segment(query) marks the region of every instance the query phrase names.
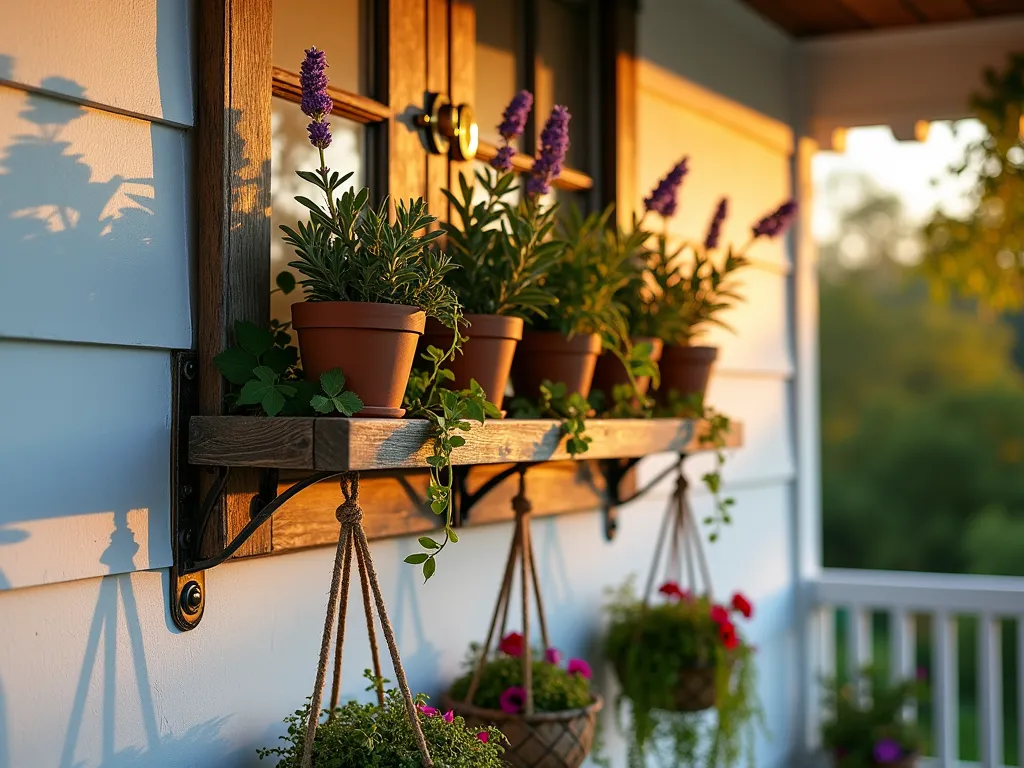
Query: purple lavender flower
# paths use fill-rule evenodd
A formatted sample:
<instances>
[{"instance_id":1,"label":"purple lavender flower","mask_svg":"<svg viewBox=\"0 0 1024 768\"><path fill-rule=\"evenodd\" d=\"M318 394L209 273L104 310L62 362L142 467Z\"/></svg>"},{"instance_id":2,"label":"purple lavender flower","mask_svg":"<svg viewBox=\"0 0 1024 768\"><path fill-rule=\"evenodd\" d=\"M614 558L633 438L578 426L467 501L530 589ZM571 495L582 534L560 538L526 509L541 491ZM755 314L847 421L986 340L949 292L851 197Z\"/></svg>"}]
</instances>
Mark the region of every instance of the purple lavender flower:
<instances>
[{"instance_id":1,"label":"purple lavender flower","mask_svg":"<svg viewBox=\"0 0 1024 768\"><path fill-rule=\"evenodd\" d=\"M879 764L894 763L901 759L903 755L903 750L900 744L896 740L889 738L878 740L874 746L873 751L873 755L875 762Z\"/></svg>"},{"instance_id":2,"label":"purple lavender flower","mask_svg":"<svg viewBox=\"0 0 1024 768\"><path fill-rule=\"evenodd\" d=\"M678 200L678 192L681 184L688 171L689 156L684 156L680 162L663 178L644 202L647 211L656 213L667 219L673 216L677 210Z\"/></svg>"},{"instance_id":3,"label":"purple lavender flower","mask_svg":"<svg viewBox=\"0 0 1024 768\"><path fill-rule=\"evenodd\" d=\"M557 104L552 111L542 131L540 138L541 147L527 183L527 193L531 196L539 196L549 193L551 183L561 173L570 142L568 128L571 116L566 107Z\"/></svg>"},{"instance_id":4,"label":"purple lavender flower","mask_svg":"<svg viewBox=\"0 0 1024 768\"><path fill-rule=\"evenodd\" d=\"M513 166L513 161L516 151L514 147L506 145L499 148L495 157L490 162L491 167L500 172L506 172L511 170Z\"/></svg>"},{"instance_id":5,"label":"purple lavender flower","mask_svg":"<svg viewBox=\"0 0 1024 768\"><path fill-rule=\"evenodd\" d=\"M522 90L513 98L503 113L503 119L498 128L499 134L508 142L518 138L524 131L528 116L534 101L532 93L526 90Z\"/></svg>"},{"instance_id":6,"label":"purple lavender flower","mask_svg":"<svg viewBox=\"0 0 1024 768\"><path fill-rule=\"evenodd\" d=\"M331 112L333 105L333 101L327 92L328 82L326 71L327 66L326 55L324 51L312 47L305 51L305 58L300 67L301 101L301 109L304 114L318 121Z\"/></svg>"},{"instance_id":7,"label":"purple lavender flower","mask_svg":"<svg viewBox=\"0 0 1024 768\"><path fill-rule=\"evenodd\" d=\"M753 228L753 234L755 238L763 236L773 238L783 235L788 229L794 220L799 207L795 201L789 200L781 205L778 209L761 219Z\"/></svg>"},{"instance_id":8,"label":"purple lavender flower","mask_svg":"<svg viewBox=\"0 0 1024 768\"><path fill-rule=\"evenodd\" d=\"M330 124L325 120L323 121L316 121L310 122L307 128L310 143L315 147L319 149L325 149L331 144L332 138Z\"/></svg>"},{"instance_id":9,"label":"purple lavender flower","mask_svg":"<svg viewBox=\"0 0 1024 768\"><path fill-rule=\"evenodd\" d=\"M728 198L723 197L720 201L708 228L705 241L705 250L711 250L717 247L720 239L721 229L728 212Z\"/></svg>"}]
</instances>

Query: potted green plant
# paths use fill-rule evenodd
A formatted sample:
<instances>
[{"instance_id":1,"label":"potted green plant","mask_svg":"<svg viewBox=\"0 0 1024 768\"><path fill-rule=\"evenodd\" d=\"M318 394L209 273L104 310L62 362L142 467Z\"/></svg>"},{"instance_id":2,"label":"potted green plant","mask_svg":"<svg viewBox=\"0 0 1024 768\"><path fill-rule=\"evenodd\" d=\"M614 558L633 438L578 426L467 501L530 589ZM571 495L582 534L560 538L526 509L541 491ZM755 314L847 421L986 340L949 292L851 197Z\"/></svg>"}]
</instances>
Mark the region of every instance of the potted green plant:
<instances>
[{"instance_id":1,"label":"potted green plant","mask_svg":"<svg viewBox=\"0 0 1024 768\"><path fill-rule=\"evenodd\" d=\"M288 264L300 273L306 300L292 306L292 326L296 329L305 374L315 380L328 370L339 368L346 372L350 387L365 403L360 416L399 417L405 413L400 406L427 315L454 329L461 312L456 294L444 279L456 266L436 246L441 230L427 231L433 221L422 199L396 203L394 222L390 219L387 200L375 209L368 205L369 191L347 191L338 198L337 191L351 177L328 169L323 152L332 143L328 116L334 103L327 92L326 59L324 52L310 47L301 66L302 111L311 118L308 140L319 150L320 168L315 171L298 171L298 176L315 187L324 196L323 204L302 196L295 199L310 211L309 222L299 222L295 229L284 225L285 242L293 247L298 258Z\"/></svg>"},{"instance_id":2,"label":"potted green plant","mask_svg":"<svg viewBox=\"0 0 1024 768\"><path fill-rule=\"evenodd\" d=\"M752 722L760 713L755 687L754 650L743 638L735 623L736 617L751 618L753 609L749 601L737 592L728 606L715 603L706 596L695 596L681 589L676 581L668 581L658 589L665 602L655 606L636 598L631 581L616 592L609 606L610 624L605 643L605 655L615 670L621 686L620 702L630 701L632 719L629 748L630 768L642 768L649 754L669 755L672 766L705 764L710 768L728 767L736 764L745 752L752 765ZM700 713L715 708L717 717L711 722Z\"/></svg>"},{"instance_id":3,"label":"potted green plant","mask_svg":"<svg viewBox=\"0 0 1024 768\"><path fill-rule=\"evenodd\" d=\"M324 710L326 717L316 730L311 768L421 768L423 763L401 694L397 689L388 689L383 704L350 702L332 711ZM503 736L499 730L491 726L471 726L450 710L442 712L427 705L427 696L420 694L414 697L420 725L435 764L447 768L502 768ZM258 750L260 759L277 758L277 768L300 768L310 703L286 718L287 734L280 737L285 746ZM375 685L373 674L367 670L366 675Z\"/></svg>"},{"instance_id":4,"label":"potted green plant","mask_svg":"<svg viewBox=\"0 0 1024 768\"><path fill-rule=\"evenodd\" d=\"M524 655L527 641L522 634L513 631L502 638L495 654L481 663L482 648L473 645L467 661L467 673L455 682L443 700L445 708L452 708L474 726L495 725L509 741L504 761L515 768L577 768L585 760L593 744L597 715L604 703L590 688L591 668L582 659L570 659L564 668L561 664L561 654L556 648L534 649L530 656L531 680L524 683ZM474 674L479 667L481 672L474 690Z\"/></svg>"},{"instance_id":5,"label":"potted green plant","mask_svg":"<svg viewBox=\"0 0 1024 768\"><path fill-rule=\"evenodd\" d=\"M664 403L672 391L684 398L705 394L712 367L717 356L717 348L694 343L714 325L730 329L719 315L741 299L735 274L749 263L745 252L760 238L776 238L784 234L796 216L797 204L789 200L753 225L751 240L742 249L720 248L722 228L728 213L728 200L722 197L716 208L702 243L685 243L671 247L666 224L677 212L680 187L689 170L689 157L684 157L659 183L645 201L645 217L650 214L662 218L663 229L645 255L641 290L628 292L623 300L627 303L631 329L634 335L657 337L663 341L664 349L659 365L662 374L658 401Z\"/></svg>"},{"instance_id":6,"label":"potted green plant","mask_svg":"<svg viewBox=\"0 0 1024 768\"><path fill-rule=\"evenodd\" d=\"M923 699L926 693L924 684L916 680L905 680L892 684L887 683L869 667L862 671L851 683L843 684L834 678L825 682L825 708L828 716L822 725L823 744L834 758L836 768L871 768L875 766L887 766L891 768L914 768L923 747L922 733L916 725L908 721L906 714L908 706Z\"/></svg>"},{"instance_id":7,"label":"potted green plant","mask_svg":"<svg viewBox=\"0 0 1024 768\"><path fill-rule=\"evenodd\" d=\"M462 348L448 366L454 375L454 387L464 389L475 379L489 395L492 402L500 409L517 343L523 337L523 318L536 314L543 316L546 308L556 301L541 283L560 252L560 244L549 237L553 224L551 210L536 204L519 207L506 200L520 190L513 171L514 143L523 132L533 101L531 92L523 90L508 104L498 129L505 142L487 169L477 172L476 179L485 196L480 200L474 187L460 171L458 194L444 189L450 203L454 221L441 226L447 237L447 249L458 269L447 275L447 283L456 291L465 312L460 330L463 336ZM424 343L444 347L451 334L439 321L428 319Z\"/></svg>"}]
</instances>

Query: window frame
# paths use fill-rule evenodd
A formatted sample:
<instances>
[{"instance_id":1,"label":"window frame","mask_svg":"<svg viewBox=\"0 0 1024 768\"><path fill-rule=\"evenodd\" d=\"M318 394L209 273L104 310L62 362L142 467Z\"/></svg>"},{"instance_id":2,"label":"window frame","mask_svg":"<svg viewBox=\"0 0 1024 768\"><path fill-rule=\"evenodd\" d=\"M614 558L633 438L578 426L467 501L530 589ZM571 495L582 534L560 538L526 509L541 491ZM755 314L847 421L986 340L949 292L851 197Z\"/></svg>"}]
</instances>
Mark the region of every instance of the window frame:
<instances>
[{"instance_id":1,"label":"window frame","mask_svg":"<svg viewBox=\"0 0 1024 768\"><path fill-rule=\"evenodd\" d=\"M197 230L195 268L198 414L223 414L226 387L213 358L229 345L235 323L244 320L262 326L269 325L270 265L270 183L272 98L300 101L297 74L272 65L273 0L206 0L198 5L197 80L198 84L194 179ZM472 8L459 0L377 0L370 20L371 76L375 98L331 88L336 114L367 126L367 178L377 197L406 198L425 194L433 211L445 216L447 207L440 190L459 168L443 156L427 154L407 119L410 104L420 104L426 90L447 91L454 101L471 103L475 90L475 16ZM600 89L591 117L600 123L601 137L595 156L595 179L574 170L562 175L561 189L590 191L598 206L616 202L619 219L628 221L633 209L636 161L636 0L594 0L596 17L595 43ZM219 551L251 520L253 499L278 478L249 468L233 472L200 546L204 557ZM264 555L294 548L274 546L272 517L234 556ZM532 159L522 154L515 162L520 171L532 167ZM489 159L497 148L484 144L478 158ZM302 547L330 542L305 538ZM212 482L208 479L199 490L204 494Z\"/></svg>"}]
</instances>

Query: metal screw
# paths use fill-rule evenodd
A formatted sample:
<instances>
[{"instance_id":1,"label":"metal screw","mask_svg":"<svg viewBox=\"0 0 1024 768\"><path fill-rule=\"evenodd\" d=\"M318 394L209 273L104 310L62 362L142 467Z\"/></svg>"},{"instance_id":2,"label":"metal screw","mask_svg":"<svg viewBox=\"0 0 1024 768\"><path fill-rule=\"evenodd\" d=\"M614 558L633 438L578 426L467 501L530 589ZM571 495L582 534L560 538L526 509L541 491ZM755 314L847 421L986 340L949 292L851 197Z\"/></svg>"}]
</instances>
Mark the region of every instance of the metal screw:
<instances>
[{"instance_id":1,"label":"metal screw","mask_svg":"<svg viewBox=\"0 0 1024 768\"><path fill-rule=\"evenodd\" d=\"M180 492L183 497L188 497L193 493L193 489L191 485L186 484L181 487Z\"/></svg>"},{"instance_id":2,"label":"metal screw","mask_svg":"<svg viewBox=\"0 0 1024 768\"><path fill-rule=\"evenodd\" d=\"M180 605L183 612L189 616L193 616L198 613L202 606L203 602L203 595L202 590L198 582L191 581L186 584L181 593L180 598Z\"/></svg>"},{"instance_id":3,"label":"metal screw","mask_svg":"<svg viewBox=\"0 0 1024 768\"><path fill-rule=\"evenodd\" d=\"M191 547L193 539L192 531L190 529L186 529L181 532L179 540L181 544L185 549L189 549Z\"/></svg>"},{"instance_id":4,"label":"metal screw","mask_svg":"<svg viewBox=\"0 0 1024 768\"><path fill-rule=\"evenodd\" d=\"M196 366L194 361L188 360L190 361L186 361L183 367L183 373L186 379L191 380L195 378L196 370Z\"/></svg>"}]
</instances>

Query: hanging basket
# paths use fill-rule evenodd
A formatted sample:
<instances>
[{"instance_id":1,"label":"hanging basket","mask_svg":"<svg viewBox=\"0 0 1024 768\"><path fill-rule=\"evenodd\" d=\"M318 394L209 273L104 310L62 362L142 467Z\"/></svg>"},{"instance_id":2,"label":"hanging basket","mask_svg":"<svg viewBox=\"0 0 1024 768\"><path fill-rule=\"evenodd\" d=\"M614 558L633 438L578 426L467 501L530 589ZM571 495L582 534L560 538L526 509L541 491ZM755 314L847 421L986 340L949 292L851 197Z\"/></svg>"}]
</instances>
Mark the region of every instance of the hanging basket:
<instances>
[{"instance_id":1,"label":"hanging basket","mask_svg":"<svg viewBox=\"0 0 1024 768\"><path fill-rule=\"evenodd\" d=\"M658 708L674 712L699 712L714 708L717 703L716 667L694 667L681 670L677 683L671 694L671 700L662 702ZM613 665L622 688L627 693L632 690L625 666L620 662Z\"/></svg>"},{"instance_id":2,"label":"hanging basket","mask_svg":"<svg viewBox=\"0 0 1024 768\"><path fill-rule=\"evenodd\" d=\"M515 768L577 768L585 761L593 745L597 716L603 706L603 699L596 694L592 703L587 708L548 713L524 714L510 714L500 710L488 709L453 701L446 696L442 700L444 709L454 709L472 726L494 725L505 735L509 743L502 759Z\"/></svg>"}]
</instances>

